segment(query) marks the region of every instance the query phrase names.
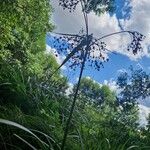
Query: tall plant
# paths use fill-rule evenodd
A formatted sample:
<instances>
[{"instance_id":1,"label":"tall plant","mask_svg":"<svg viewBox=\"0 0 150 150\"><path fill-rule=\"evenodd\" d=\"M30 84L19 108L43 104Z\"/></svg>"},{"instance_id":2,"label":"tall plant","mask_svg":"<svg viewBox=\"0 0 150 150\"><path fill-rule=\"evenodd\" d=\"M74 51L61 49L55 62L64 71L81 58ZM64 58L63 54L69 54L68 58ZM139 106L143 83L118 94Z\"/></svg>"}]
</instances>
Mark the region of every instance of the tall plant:
<instances>
[{"instance_id":1,"label":"tall plant","mask_svg":"<svg viewBox=\"0 0 150 150\"><path fill-rule=\"evenodd\" d=\"M98 38L93 35L94 34L89 34L89 22L88 17L89 13L93 11L94 12L99 15L105 12L108 12L113 11L115 2L114 0L59 0L59 5L63 7L63 9L68 9L70 13L74 11L75 11L76 7L80 4L82 8L82 12L84 19L85 24L85 28L80 34L76 34L54 33L50 33L55 35L54 39L55 37L54 47L60 52L66 55L67 55L63 62L62 63L53 74L59 69L66 63L69 62L71 68L81 67L80 68L80 70L79 77L75 92L74 91L74 96L69 115L65 129L64 133L64 137L62 143L61 149L63 150L64 149L72 117L78 93L82 76L85 66L86 61L88 60L95 69L99 71L102 66L103 68L103 62L107 62L108 58L102 53L108 51L109 51L106 47L106 43L102 41L103 39L111 36L114 35L125 33L129 34L132 38L131 37L131 42L128 46L128 51L132 51L134 55L135 54L136 54L140 51L142 51L142 48L141 43L145 37L141 34L138 32L125 30L109 34ZM98 55L94 56L96 51Z\"/></svg>"}]
</instances>

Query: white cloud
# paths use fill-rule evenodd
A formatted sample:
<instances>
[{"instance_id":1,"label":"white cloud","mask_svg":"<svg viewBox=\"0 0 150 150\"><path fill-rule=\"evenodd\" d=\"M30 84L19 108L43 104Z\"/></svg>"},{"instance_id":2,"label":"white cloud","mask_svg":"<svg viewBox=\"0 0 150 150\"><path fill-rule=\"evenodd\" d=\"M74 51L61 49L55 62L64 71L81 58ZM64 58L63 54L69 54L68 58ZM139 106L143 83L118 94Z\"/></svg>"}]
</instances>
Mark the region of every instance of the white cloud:
<instances>
[{"instance_id":1,"label":"white cloud","mask_svg":"<svg viewBox=\"0 0 150 150\"><path fill-rule=\"evenodd\" d=\"M138 100L139 106L139 116L140 120L138 121L140 121L140 125L144 126L145 125L147 124L147 119L148 115L150 112L150 97L148 97L144 99L140 99Z\"/></svg>"},{"instance_id":2,"label":"white cloud","mask_svg":"<svg viewBox=\"0 0 150 150\"><path fill-rule=\"evenodd\" d=\"M117 87L116 81L115 81L112 79L111 78L108 82L108 80L104 80L104 85L106 85L113 91L117 93L121 92L118 90L118 85Z\"/></svg>"},{"instance_id":3,"label":"white cloud","mask_svg":"<svg viewBox=\"0 0 150 150\"><path fill-rule=\"evenodd\" d=\"M150 16L149 18L150 11L149 7L150 5L150 1L148 0L142 0L138 1L136 0L132 0L131 2L132 8L133 6L133 11L131 17L132 18L125 23L125 28L129 29L130 30L136 30L140 32L146 36L146 38L144 42L144 46L143 44L144 49L143 53L139 56L137 57L141 57L145 55L148 56L150 56L150 52L149 54L148 49L150 38L150 26L149 21L150 23Z\"/></svg>"},{"instance_id":4,"label":"white cloud","mask_svg":"<svg viewBox=\"0 0 150 150\"><path fill-rule=\"evenodd\" d=\"M76 77L75 81L78 82L79 81L79 77Z\"/></svg>"},{"instance_id":5,"label":"white cloud","mask_svg":"<svg viewBox=\"0 0 150 150\"><path fill-rule=\"evenodd\" d=\"M52 1L52 5L54 9L53 16L53 20L56 25L56 31L60 32L69 33L78 33L81 28L82 28L84 23L83 21L83 17L81 13L77 13L82 11L81 10L80 7L77 7L77 10L73 13L69 13L69 11L67 10L62 10L64 9L57 4L59 4L58 0L54 0L56 1Z\"/></svg>"},{"instance_id":6,"label":"white cloud","mask_svg":"<svg viewBox=\"0 0 150 150\"><path fill-rule=\"evenodd\" d=\"M149 7L150 5L150 1L146 0L142 0L138 1L137 0L133 0L131 4L133 8L133 12L132 12L130 20L126 20L126 21L121 20L125 30L136 30L140 32L145 35L147 37L143 45L144 49L143 53L138 53L137 55L133 55L132 52L127 51L126 48L128 42L129 44L130 38L129 40L130 37L125 34L114 36L105 40L108 44L108 49L119 52L120 53L126 55L130 58L134 60L143 56L150 56L150 53L148 53L148 47L150 39L150 34L149 36L150 30L150 26L149 21L150 23L150 16L149 18L150 11ZM60 32L69 33L78 33L84 26L84 20L82 15L80 6L78 6L76 11L74 13L70 13L66 10L65 12L59 5L58 7L58 0L54 0L52 4L55 9L53 16L53 19L56 25L57 26L56 31ZM107 15L106 13L100 16L96 16L93 12L89 16L89 31L95 35L97 37L114 32L119 31L120 29L118 25L118 21L115 15L114 14L111 18L108 13Z\"/></svg>"},{"instance_id":7,"label":"white cloud","mask_svg":"<svg viewBox=\"0 0 150 150\"><path fill-rule=\"evenodd\" d=\"M142 105L149 107L150 107L150 97L146 97L148 98L142 99L142 98L137 101Z\"/></svg>"},{"instance_id":8,"label":"white cloud","mask_svg":"<svg viewBox=\"0 0 150 150\"><path fill-rule=\"evenodd\" d=\"M84 78L91 80L91 77L87 76ZM95 81L95 80L94 79L94 81Z\"/></svg>"},{"instance_id":9,"label":"white cloud","mask_svg":"<svg viewBox=\"0 0 150 150\"><path fill-rule=\"evenodd\" d=\"M147 118L150 112L150 107L147 107L143 105L139 105L139 122L141 126L145 126L147 123Z\"/></svg>"},{"instance_id":10,"label":"white cloud","mask_svg":"<svg viewBox=\"0 0 150 150\"><path fill-rule=\"evenodd\" d=\"M117 71L118 74L127 72L127 70L123 68L118 70Z\"/></svg>"},{"instance_id":11,"label":"white cloud","mask_svg":"<svg viewBox=\"0 0 150 150\"><path fill-rule=\"evenodd\" d=\"M93 83L97 83L101 88L102 86L102 84L93 79L89 76L86 76L85 78L93 81Z\"/></svg>"},{"instance_id":12,"label":"white cloud","mask_svg":"<svg viewBox=\"0 0 150 150\"><path fill-rule=\"evenodd\" d=\"M75 86L71 83L68 83L68 87L66 91L66 95L67 95L71 94L73 90L73 86Z\"/></svg>"}]
</instances>

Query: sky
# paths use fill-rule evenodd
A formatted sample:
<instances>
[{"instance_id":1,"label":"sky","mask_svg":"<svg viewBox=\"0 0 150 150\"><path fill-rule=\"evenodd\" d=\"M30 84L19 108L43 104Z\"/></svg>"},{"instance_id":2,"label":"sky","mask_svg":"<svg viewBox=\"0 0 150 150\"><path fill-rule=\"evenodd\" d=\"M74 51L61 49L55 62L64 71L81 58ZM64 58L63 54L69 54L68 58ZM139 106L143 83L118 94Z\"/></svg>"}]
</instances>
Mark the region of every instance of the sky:
<instances>
[{"instance_id":1,"label":"sky","mask_svg":"<svg viewBox=\"0 0 150 150\"><path fill-rule=\"evenodd\" d=\"M138 53L137 55L133 55L131 52L127 51L126 45L130 42L130 38L126 34L122 34L117 36L113 36L112 38L108 38L104 41L107 43L107 48L112 51L118 54L109 53L107 54L109 58L109 62L104 63L104 67L99 71L97 71L87 66L86 66L84 71L83 76L87 76L100 83L109 85L113 89L115 89L115 81L119 72L124 70L128 71L131 64L135 68L143 68L146 72L150 73L150 15L149 17L150 11L149 7L150 5L150 0L116 0L116 8L114 13L105 13L100 16L96 16L93 12L89 14L89 29L90 33L93 33L95 37L100 37L107 34L124 30L138 31L139 32L146 36L146 38L143 43L142 48L143 46L143 52ZM58 0L52 0L52 5L54 9L53 13L52 20L56 27L54 31L56 32L69 33L73 33L77 34L84 26L84 20L81 11L80 4L77 8L75 12L69 13L66 9L65 11L57 4L59 4ZM80 70L72 71L66 66L63 66L62 71L68 78L70 83L73 83L77 82L79 71ZM141 114L147 115L150 111L150 98L148 99L140 101ZM52 40L47 36L47 51L55 50L52 46ZM57 58L58 63L61 63L64 58L65 57L59 56Z\"/></svg>"}]
</instances>

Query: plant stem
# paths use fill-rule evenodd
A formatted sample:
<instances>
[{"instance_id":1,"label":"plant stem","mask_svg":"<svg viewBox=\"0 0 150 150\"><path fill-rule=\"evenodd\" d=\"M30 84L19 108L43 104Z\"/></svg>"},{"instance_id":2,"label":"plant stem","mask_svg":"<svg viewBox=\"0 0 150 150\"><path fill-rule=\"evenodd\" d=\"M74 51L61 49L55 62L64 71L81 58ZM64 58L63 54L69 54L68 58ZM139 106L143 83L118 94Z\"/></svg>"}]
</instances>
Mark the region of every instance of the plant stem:
<instances>
[{"instance_id":1,"label":"plant stem","mask_svg":"<svg viewBox=\"0 0 150 150\"><path fill-rule=\"evenodd\" d=\"M86 59L88 52L89 45L87 45L85 54L84 55L84 56L80 72L79 78L75 92L72 105L70 111L69 117L67 121L64 133L63 142L62 140L61 150L64 150L67 137L69 129L69 127L72 117L75 105L77 98L78 93L80 86L80 84L84 68L86 60ZM88 39L88 36L87 37Z\"/></svg>"},{"instance_id":2,"label":"plant stem","mask_svg":"<svg viewBox=\"0 0 150 150\"><path fill-rule=\"evenodd\" d=\"M131 31L118 31L120 32L115 32L101 37L96 40L100 40L114 35L124 33L134 33Z\"/></svg>"},{"instance_id":3,"label":"plant stem","mask_svg":"<svg viewBox=\"0 0 150 150\"><path fill-rule=\"evenodd\" d=\"M64 150L67 137L69 129L69 127L72 117L75 106L76 101L77 99L79 88L80 88L80 84L84 68L88 52L90 44L88 41L89 37L88 28L88 14L87 16L86 12L83 11L84 18L85 20L86 30L87 44L85 52L82 63L80 72L79 77L79 78L76 89L74 96L73 101L70 112L69 117L67 121L66 127L64 133L63 142L62 140L61 150ZM83 5L81 0L80 2L81 2L82 9L83 9Z\"/></svg>"}]
</instances>

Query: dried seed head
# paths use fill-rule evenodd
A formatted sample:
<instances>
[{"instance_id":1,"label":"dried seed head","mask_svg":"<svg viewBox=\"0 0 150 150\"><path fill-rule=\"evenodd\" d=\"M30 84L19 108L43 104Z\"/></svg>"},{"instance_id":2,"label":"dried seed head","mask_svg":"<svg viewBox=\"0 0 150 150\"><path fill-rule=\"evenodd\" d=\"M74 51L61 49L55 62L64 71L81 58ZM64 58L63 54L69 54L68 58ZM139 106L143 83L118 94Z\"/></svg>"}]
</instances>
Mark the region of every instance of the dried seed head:
<instances>
[{"instance_id":1,"label":"dried seed head","mask_svg":"<svg viewBox=\"0 0 150 150\"><path fill-rule=\"evenodd\" d=\"M145 38L145 36L141 34L140 33L135 31L136 32L130 32L131 36L132 36L132 40L130 44L128 45L128 49L126 50L131 51L132 51L135 56L138 52L139 52L143 50L141 43L141 40L142 42Z\"/></svg>"},{"instance_id":2,"label":"dried seed head","mask_svg":"<svg viewBox=\"0 0 150 150\"><path fill-rule=\"evenodd\" d=\"M95 69L99 71L100 69L104 67L103 64L104 62L108 62L109 60L106 53L107 50L105 42L101 41L98 39L93 37L93 34L86 36L83 31L81 31L79 36L72 36L68 35L62 36L62 35L55 37L54 45L53 45L56 50L57 48L57 52L59 55L59 53L67 56L69 54L75 49L77 49L77 50L74 55L71 56L68 61L69 63L70 68L75 69L78 67L81 67L81 65L83 61L85 56L85 52L87 51L87 55L86 60L87 61L89 66L91 66ZM141 40L142 42L145 37L143 35L137 32L129 32L132 37L132 40L129 46L128 47L128 51L132 50L133 54L137 54L138 51L142 51Z\"/></svg>"},{"instance_id":3,"label":"dried seed head","mask_svg":"<svg viewBox=\"0 0 150 150\"><path fill-rule=\"evenodd\" d=\"M59 5L63 7L63 9L68 9L70 13L71 12L73 11L77 8L76 7L79 2L79 0L59 0Z\"/></svg>"}]
</instances>

